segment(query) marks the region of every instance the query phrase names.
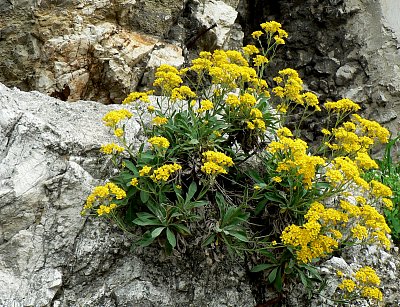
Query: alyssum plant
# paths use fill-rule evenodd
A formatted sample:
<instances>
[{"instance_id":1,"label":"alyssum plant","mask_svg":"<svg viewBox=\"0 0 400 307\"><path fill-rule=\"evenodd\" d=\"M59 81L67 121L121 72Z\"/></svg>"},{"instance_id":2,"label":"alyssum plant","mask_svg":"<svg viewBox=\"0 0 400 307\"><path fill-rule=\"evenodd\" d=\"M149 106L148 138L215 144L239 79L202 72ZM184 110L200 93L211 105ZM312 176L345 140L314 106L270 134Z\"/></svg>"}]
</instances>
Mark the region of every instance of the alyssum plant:
<instances>
[{"instance_id":1,"label":"alyssum plant","mask_svg":"<svg viewBox=\"0 0 400 307\"><path fill-rule=\"evenodd\" d=\"M194 244L193 236L202 238L203 249L212 244L234 255L252 254L257 261L252 271L263 271L267 280L279 291L284 290L284 283L290 278L299 278L304 285L312 289L312 281L321 281L315 266L320 260L352 244L375 244L390 249L389 228L379 210L382 204L390 210L392 191L378 180L365 181L362 177L365 171L379 167L368 153L375 143L388 143L389 132L377 123L363 118L355 113L360 109L359 105L348 99L325 103L329 126L321 131L321 146L311 148L300 137L300 125L306 118L321 110L317 95L303 91L302 81L294 69L282 69L274 79L275 85L271 90L263 77L279 45L283 45L288 35L276 21L261 24L262 29L251 34L259 46L247 45L241 50L203 52L187 67L179 70L169 65L160 65L153 85L160 90L161 96L149 97L150 92L133 92L122 103L135 105L135 115L125 109L110 111L102 120L114 133L118 142L101 146L101 151L111 157L120 172L103 186L96 186L88 198L82 213L106 218L113 221L125 231L137 236L136 245L160 244L169 254L174 249L178 251L186 244ZM371 301L382 300L382 294L379 288L380 281L372 267L363 267L353 276L343 279L336 294L336 299L348 301L361 296ZM125 123L129 120L139 120L147 140L136 152L125 138ZM296 112L298 125L287 129Z\"/></svg>"}]
</instances>

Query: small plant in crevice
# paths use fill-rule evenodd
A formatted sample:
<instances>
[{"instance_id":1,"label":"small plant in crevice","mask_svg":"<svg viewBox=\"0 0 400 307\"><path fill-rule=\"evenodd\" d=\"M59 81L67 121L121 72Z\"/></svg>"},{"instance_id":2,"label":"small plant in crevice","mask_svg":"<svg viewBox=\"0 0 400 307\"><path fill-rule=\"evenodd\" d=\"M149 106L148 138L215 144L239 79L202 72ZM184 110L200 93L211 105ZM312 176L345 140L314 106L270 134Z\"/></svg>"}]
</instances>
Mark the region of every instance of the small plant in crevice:
<instances>
[{"instance_id":1,"label":"small plant in crevice","mask_svg":"<svg viewBox=\"0 0 400 307\"><path fill-rule=\"evenodd\" d=\"M154 85L161 91L161 96L150 96L152 92L132 92L122 103L134 105L135 113L122 109L109 112L103 117L104 124L111 128L118 142L102 145L101 151L109 156L119 171L106 185L95 187L84 206L82 214L104 217L113 221L122 229L135 237L134 246L160 245L168 253L183 251L185 246L198 243L204 249L213 246L221 253L226 252L233 257L252 256L252 272L262 272L267 282L283 294L288 280L298 279L312 292L315 282L323 282L316 267L322 259L339 252L346 246L357 244L374 244L390 249L390 229L380 211L382 204L390 207L392 195L390 188L377 179L366 181L365 174L379 165L368 155L374 143L388 143L389 131L373 121L367 120L355 113L360 106L347 98L321 105L316 94L303 90L302 81L295 70L288 68L280 70L271 89L263 79L279 45L283 45L288 35L276 21L261 24L262 29L252 34L258 45L248 45L239 50L203 52L188 67L180 69L162 64L156 71ZM301 123L322 108L327 111L330 129L322 129L324 139L317 148L311 148L300 136ZM360 296L375 301L383 298L376 282L368 292L361 283L356 293L346 286L340 288L337 295L348 301ZM138 121L147 140L137 150L125 139L125 123L130 120ZM300 119L292 130L285 127L295 114Z\"/></svg>"}]
</instances>

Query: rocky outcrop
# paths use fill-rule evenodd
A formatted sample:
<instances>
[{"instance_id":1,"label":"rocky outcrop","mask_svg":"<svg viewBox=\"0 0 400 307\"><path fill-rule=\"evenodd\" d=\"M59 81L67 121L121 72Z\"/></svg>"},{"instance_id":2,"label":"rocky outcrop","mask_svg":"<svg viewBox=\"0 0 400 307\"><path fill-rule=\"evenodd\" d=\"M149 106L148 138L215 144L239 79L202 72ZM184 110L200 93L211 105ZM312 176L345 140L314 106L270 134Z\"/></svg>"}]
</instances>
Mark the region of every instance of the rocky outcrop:
<instances>
[{"instance_id":1,"label":"rocky outcrop","mask_svg":"<svg viewBox=\"0 0 400 307\"><path fill-rule=\"evenodd\" d=\"M268 289L259 276L249 274L249 264L243 259L232 259L217 250L191 247L184 252L167 257L156 245L142 249L137 248L131 249L132 238L120 231L116 226L101 219L81 217L80 213L83 203L95 185L102 184L114 171L110 162L99 153L100 145L114 141L114 136L101 124L101 119L108 111L122 107L115 105L108 106L91 101L65 102L36 92L26 93L15 89L11 90L0 84L0 224L0 306L116 306L181 306L248 307L276 300L279 296ZM335 257L321 264L320 270L328 285L322 297L316 294L310 301L301 283L286 283L284 290L284 298L279 301L282 306L292 307L326 306L339 283L335 271L339 269L350 273L367 264L375 268L381 278L386 306L395 306L400 300L398 291L400 262L397 249L393 249L388 253L372 247L364 248L349 248L340 258ZM126 135L129 143L138 145L143 141L138 122L131 118L126 127ZM359 301L357 306L370 306L367 302Z\"/></svg>"},{"instance_id":2,"label":"rocky outcrop","mask_svg":"<svg viewBox=\"0 0 400 307\"><path fill-rule=\"evenodd\" d=\"M364 116L371 118L385 124L396 135L400 128L398 118L400 114L399 69L400 55L398 51L400 27L398 23L398 17L399 2L394 0L369 1L351 0L337 0L277 1L266 4L262 1L244 1L248 4L242 8L242 18L241 23L249 25L245 30L245 37L258 28L258 24L268 18L282 22L284 27L290 34L286 44L277 55L273 66L269 67L273 76L282 67L291 67L299 71L307 87L319 95L321 101L336 100L346 97L350 98L362 105ZM318 123L307 123L314 131L319 131Z\"/></svg>"},{"instance_id":3,"label":"rocky outcrop","mask_svg":"<svg viewBox=\"0 0 400 307\"><path fill-rule=\"evenodd\" d=\"M126 95L137 88L151 85L154 66L165 62L178 67L183 66L186 50L209 49L242 46L243 33L239 25L235 23L237 13L235 9L238 4L238 0L223 1L211 0L200 1L194 0L157 1L153 0L139 1L105 1L60 1L55 7L51 1L13 1L0 3L0 59L0 82L26 90L36 90L60 99L74 101L81 99L90 99L107 103L120 103Z\"/></svg>"},{"instance_id":4,"label":"rocky outcrop","mask_svg":"<svg viewBox=\"0 0 400 307\"><path fill-rule=\"evenodd\" d=\"M11 90L0 84L0 302L0 306L171 306L254 306L254 300L243 263L235 263L220 257L218 261L212 256L194 249L182 255L166 257L157 247L129 252L132 238L128 238L115 227L101 220L82 218L80 214L83 203L93 187L109 176L112 169L106 159L100 157L98 150L102 144L112 141L113 137L100 121L103 115L115 107L87 101L67 103L36 92L24 93L17 90ZM126 131L132 141L138 142L138 124L132 120Z\"/></svg>"}]
</instances>

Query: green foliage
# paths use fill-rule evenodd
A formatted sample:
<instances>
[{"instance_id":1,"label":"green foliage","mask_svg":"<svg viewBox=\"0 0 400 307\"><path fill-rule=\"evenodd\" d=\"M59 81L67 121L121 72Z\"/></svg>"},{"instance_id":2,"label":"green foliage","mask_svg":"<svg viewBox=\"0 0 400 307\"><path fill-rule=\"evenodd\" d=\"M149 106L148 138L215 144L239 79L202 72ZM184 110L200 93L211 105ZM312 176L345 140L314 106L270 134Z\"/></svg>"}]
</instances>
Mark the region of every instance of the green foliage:
<instances>
[{"instance_id":1,"label":"green foliage","mask_svg":"<svg viewBox=\"0 0 400 307\"><path fill-rule=\"evenodd\" d=\"M393 192L393 196L392 200L393 204L393 209L391 210L386 208L383 211L388 224L392 231L391 234L394 240L398 244L400 241L400 162L394 162L392 156L393 148L400 139L400 135L395 138L391 139L386 146L383 158L376 160L379 166L379 170L372 170L364 175L365 177L371 180L372 179L378 180L390 187Z\"/></svg>"},{"instance_id":2,"label":"green foliage","mask_svg":"<svg viewBox=\"0 0 400 307\"><path fill-rule=\"evenodd\" d=\"M317 96L313 93L303 91L302 81L295 70L289 68L279 71L279 75L273 79L276 84L271 91L263 77L278 46L284 43L287 34L276 21L261 24L263 31L255 31L252 36L259 42L260 49L251 44L243 48L243 52L217 50L212 53L202 51L189 67L179 70L172 66L162 65L157 70L155 84L161 95L150 99L149 93L131 93L123 102L134 104L142 130L147 139L136 152L125 138L125 120L132 120L133 114L123 109L109 112L103 119L105 125L112 129L120 144L107 144L102 147L101 152L109 155L120 172L104 186L96 187L84 206L83 214L106 217L135 237L134 245L143 247L157 243L168 253L181 250L180 245L197 244L205 249L211 247L234 256L250 255L254 262L249 264L253 272L261 274L279 293L284 291L286 282L291 279L298 279L310 292L314 291L314 282L323 282L315 266L321 259L349 244L376 244L389 248L390 242L386 236L389 230L378 211L370 205L380 205L382 201L389 202L390 193L386 187L376 182L370 184L360 176L377 165L368 153L374 142L387 142L388 131L375 122L366 120L353 113L361 107L347 99L326 103L325 108L333 122L331 130L323 129L323 140L316 151L311 150L307 143L299 138L301 122L321 110ZM284 126L297 118L299 122L293 132ZM350 203L347 198L350 190L355 197L357 203ZM370 298L379 299L380 290L376 288ZM362 196L368 194L371 204ZM351 121L342 122L352 114ZM389 174L399 173L390 168Z\"/></svg>"}]
</instances>

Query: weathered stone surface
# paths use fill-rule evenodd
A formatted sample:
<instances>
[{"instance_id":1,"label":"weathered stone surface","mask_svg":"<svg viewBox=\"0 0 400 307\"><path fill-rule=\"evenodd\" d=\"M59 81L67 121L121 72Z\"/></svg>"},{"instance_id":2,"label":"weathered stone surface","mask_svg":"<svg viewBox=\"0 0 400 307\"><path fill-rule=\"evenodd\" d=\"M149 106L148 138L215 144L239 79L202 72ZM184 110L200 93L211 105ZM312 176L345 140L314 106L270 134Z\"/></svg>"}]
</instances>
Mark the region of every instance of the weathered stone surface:
<instances>
[{"instance_id":1,"label":"weathered stone surface","mask_svg":"<svg viewBox=\"0 0 400 307\"><path fill-rule=\"evenodd\" d=\"M198 0L198 6L193 18L197 20L201 27L208 28L213 28L206 32L202 39L207 50L211 50L223 48L226 48L232 36L238 35L232 28L235 23L238 14L236 10L222 1L210 0L202 3ZM238 39L241 41L243 37Z\"/></svg>"},{"instance_id":2,"label":"weathered stone surface","mask_svg":"<svg viewBox=\"0 0 400 307\"><path fill-rule=\"evenodd\" d=\"M113 226L100 220L85 219L80 216L82 205L93 187L109 176L112 169L105 158L100 157L98 150L101 144L113 141L113 137L100 121L103 115L111 109L120 108L87 101L68 103L35 92L27 93L9 89L0 84L0 302L0 306L208 306L254 306L254 301L244 267L222 258L217 262L202 252L193 250L177 257L165 257L156 247L129 253L130 239ZM138 123L133 120L127 128L128 138L134 142L138 142Z\"/></svg>"},{"instance_id":3,"label":"weathered stone surface","mask_svg":"<svg viewBox=\"0 0 400 307\"><path fill-rule=\"evenodd\" d=\"M242 44L243 34L239 24L235 23L237 13L234 8L222 1L147 0L129 1L122 0L82 1L59 1L56 7L49 1L3 1L0 6L1 18L0 25L0 82L26 90L36 90L64 100L90 99L107 103L119 103L130 92L135 90L138 85L146 87L153 82L143 73L149 73L145 66L153 66L156 58L162 56L162 62L170 61L172 65L180 66L183 62L183 47L190 39L194 42L189 49L197 52L201 40L196 39L203 27L207 27L216 22L216 27L203 38L207 38L206 43L213 48L238 46ZM238 0L229 0L230 5L238 5ZM168 46L162 54L160 50L161 45ZM156 53L152 55L153 48ZM167 54L171 49L173 53ZM175 44L172 48L171 41Z\"/></svg>"}]
</instances>

